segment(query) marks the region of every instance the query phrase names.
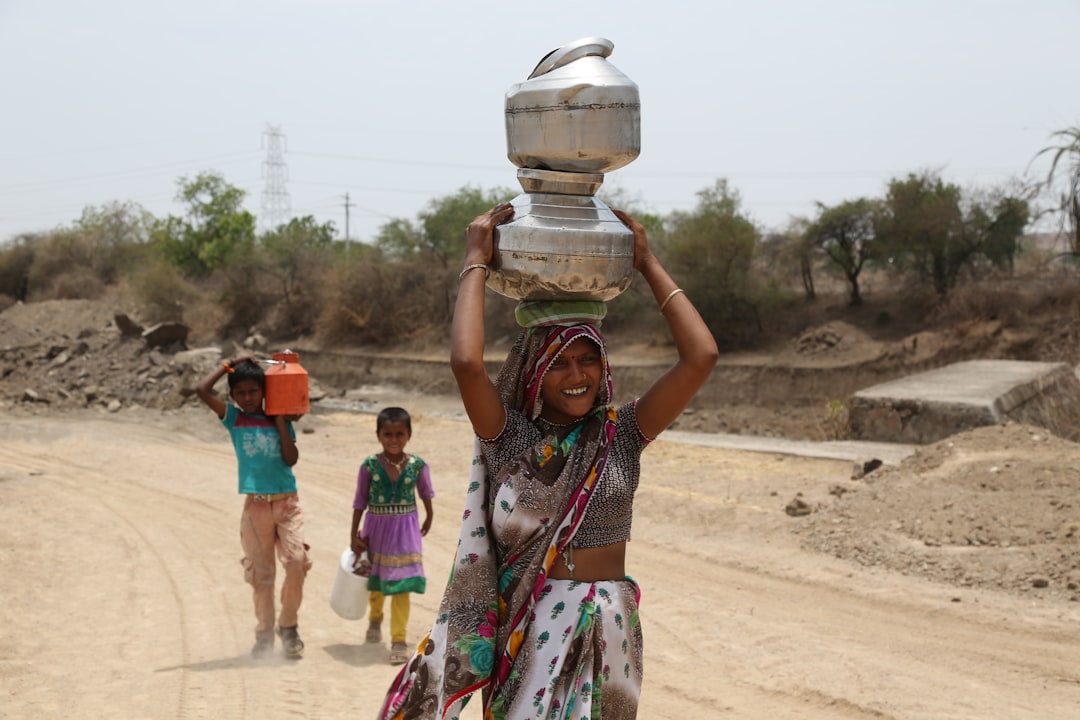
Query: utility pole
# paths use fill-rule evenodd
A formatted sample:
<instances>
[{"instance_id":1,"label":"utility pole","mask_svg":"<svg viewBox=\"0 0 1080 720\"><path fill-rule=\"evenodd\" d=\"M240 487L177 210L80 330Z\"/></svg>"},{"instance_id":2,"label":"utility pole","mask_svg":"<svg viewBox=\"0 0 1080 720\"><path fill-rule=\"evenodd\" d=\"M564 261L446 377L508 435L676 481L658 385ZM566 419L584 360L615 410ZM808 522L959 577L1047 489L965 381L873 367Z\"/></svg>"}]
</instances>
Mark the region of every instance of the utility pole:
<instances>
[{"instance_id":1,"label":"utility pole","mask_svg":"<svg viewBox=\"0 0 1080 720\"><path fill-rule=\"evenodd\" d=\"M350 208L355 205L350 202L350 197L348 192L344 193L345 223L345 233L346 257L348 258L351 246L351 242L349 225L350 215Z\"/></svg>"},{"instance_id":2,"label":"utility pole","mask_svg":"<svg viewBox=\"0 0 1080 720\"><path fill-rule=\"evenodd\" d=\"M286 188L288 173L283 157L285 150L285 136L280 126L268 125L263 134L262 146L267 152L263 167L264 188L262 194L261 220L265 230L273 230L288 221L291 215L291 204L289 194Z\"/></svg>"}]
</instances>

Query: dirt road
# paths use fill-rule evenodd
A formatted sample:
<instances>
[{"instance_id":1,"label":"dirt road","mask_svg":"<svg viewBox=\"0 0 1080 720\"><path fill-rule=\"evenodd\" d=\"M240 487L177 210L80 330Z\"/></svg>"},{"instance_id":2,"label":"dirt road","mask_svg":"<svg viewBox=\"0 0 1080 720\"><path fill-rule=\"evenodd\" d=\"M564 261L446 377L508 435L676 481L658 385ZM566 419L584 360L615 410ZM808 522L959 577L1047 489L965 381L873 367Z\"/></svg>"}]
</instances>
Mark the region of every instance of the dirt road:
<instances>
[{"instance_id":1,"label":"dirt road","mask_svg":"<svg viewBox=\"0 0 1080 720\"><path fill-rule=\"evenodd\" d=\"M254 624L249 591L241 577L235 461L224 431L207 411L150 412L132 409L116 413L6 414L0 421L0 593L6 613L0 628L0 718L371 718L395 670L387 662L388 647L363 644L364 622L344 622L329 609L328 596L347 535L356 464L376 448L372 415L319 413L301 421L299 479L314 561L300 622L308 652L300 662L250 660ZM982 590L958 589L801 551L782 507L799 491L808 499L826 497L831 484L850 481L850 463L681 445L661 439L646 451L630 555L630 570L641 585L647 665L640 718L827 719L1072 718L1080 716L1080 608L1077 603L1029 600ZM414 597L409 639L418 638L433 617L454 550L471 434L467 424L415 408L412 450L432 464L436 486L435 521L424 547L430 592ZM478 701L463 716L479 718Z\"/></svg>"}]
</instances>

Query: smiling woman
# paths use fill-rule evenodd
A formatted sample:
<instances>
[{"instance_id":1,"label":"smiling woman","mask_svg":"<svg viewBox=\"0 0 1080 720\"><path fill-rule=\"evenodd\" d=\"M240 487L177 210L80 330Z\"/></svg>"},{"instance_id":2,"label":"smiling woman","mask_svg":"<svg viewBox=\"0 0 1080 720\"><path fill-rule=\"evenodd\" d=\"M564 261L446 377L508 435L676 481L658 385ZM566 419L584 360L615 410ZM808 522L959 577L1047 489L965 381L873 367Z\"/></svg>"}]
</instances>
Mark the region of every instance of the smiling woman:
<instances>
[{"instance_id":1,"label":"smiling woman","mask_svg":"<svg viewBox=\"0 0 1080 720\"><path fill-rule=\"evenodd\" d=\"M521 302L515 315L523 329L493 384L483 364L485 274L474 271L492 262L494 227L512 218L513 207L505 202L477 218L467 227L466 258L452 326L451 365L476 436L471 477L454 569L434 626L388 691L381 718L456 716L474 691L482 690L485 717L507 719L542 716L615 719L636 717L643 668L642 633L638 618L639 588L624 570L642 450L680 414L709 375L717 359L717 346L696 310L652 254L644 228L627 214L614 212L634 235L634 266L650 286L675 341L679 360L640 397L615 408L606 347L598 328L606 310L603 302L543 300Z\"/></svg>"}]
</instances>

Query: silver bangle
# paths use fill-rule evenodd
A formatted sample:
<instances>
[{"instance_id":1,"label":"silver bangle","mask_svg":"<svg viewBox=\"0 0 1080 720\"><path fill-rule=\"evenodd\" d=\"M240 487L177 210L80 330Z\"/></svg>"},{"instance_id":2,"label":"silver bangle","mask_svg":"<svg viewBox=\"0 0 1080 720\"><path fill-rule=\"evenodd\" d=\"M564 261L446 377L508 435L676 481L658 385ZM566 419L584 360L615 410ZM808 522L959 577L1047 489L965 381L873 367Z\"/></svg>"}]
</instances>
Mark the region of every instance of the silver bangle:
<instances>
[{"instance_id":1,"label":"silver bangle","mask_svg":"<svg viewBox=\"0 0 1080 720\"><path fill-rule=\"evenodd\" d=\"M466 274L475 269L482 268L485 270L485 279L489 278L489 270L488 266L484 263L477 263L468 265L463 269L459 275L459 280L463 279Z\"/></svg>"},{"instance_id":2,"label":"silver bangle","mask_svg":"<svg viewBox=\"0 0 1080 720\"><path fill-rule=\"evenodd\" d=\"M674 296L681 293L685 294L685 291L681 288L677 287L668 294L660 304L659 311L662 315L668 304Z\"/></svg>"}]
</instances>

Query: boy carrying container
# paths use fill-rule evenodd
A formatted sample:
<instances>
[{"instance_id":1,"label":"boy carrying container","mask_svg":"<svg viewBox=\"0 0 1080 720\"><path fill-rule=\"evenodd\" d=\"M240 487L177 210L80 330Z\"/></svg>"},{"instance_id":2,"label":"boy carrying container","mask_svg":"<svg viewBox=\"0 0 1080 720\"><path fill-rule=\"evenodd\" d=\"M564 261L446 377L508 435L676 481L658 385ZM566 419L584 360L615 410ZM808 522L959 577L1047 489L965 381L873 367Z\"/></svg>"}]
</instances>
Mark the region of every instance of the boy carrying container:
<instances>
[{"instance_id":1,"label":"boy carrying container","mask_svg":"<svg viewBox=\"0 0 1080 720\"><path fill-rule=\"evenodd\" d=\"M264 415L265 373L253 357L225 361L199 382L197 390L198 397L216 413L230 433L238 463L239 492L245 496L241 520L244 578L252 586L256 620L253 657L264 657L273 650L275 627L275 551L285 571L281 594L281 609L276 621L285 654L291 658L301 658L305 647L298 633L298 610L302 600L304 580L311 565L303 535L303 517L292 467L299 459L291 417ZM223 375L227 375L231 403L225 404L212 389Z\"/></svg>"}]
</instances>

